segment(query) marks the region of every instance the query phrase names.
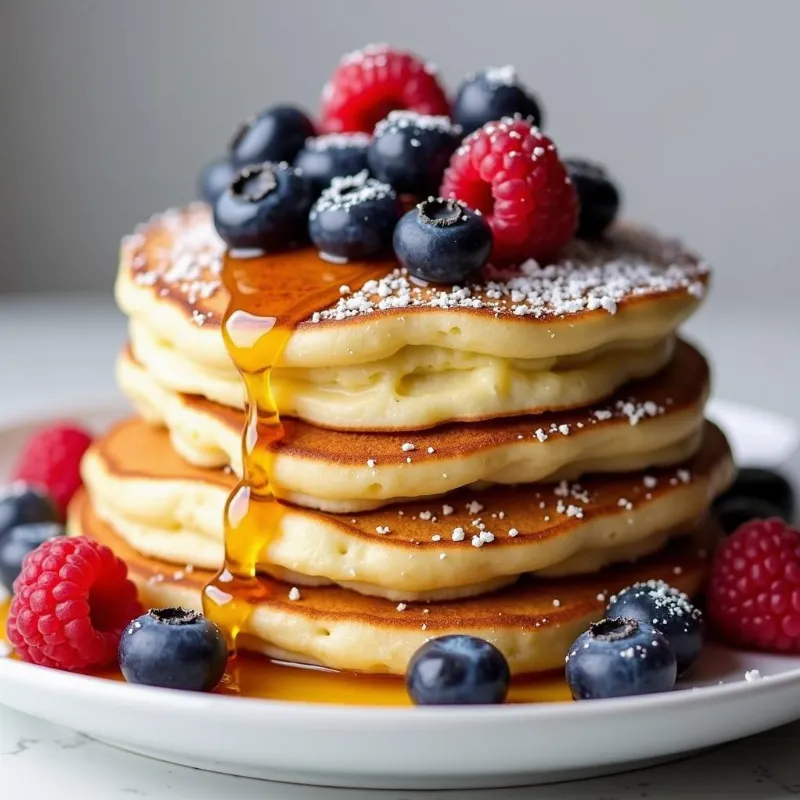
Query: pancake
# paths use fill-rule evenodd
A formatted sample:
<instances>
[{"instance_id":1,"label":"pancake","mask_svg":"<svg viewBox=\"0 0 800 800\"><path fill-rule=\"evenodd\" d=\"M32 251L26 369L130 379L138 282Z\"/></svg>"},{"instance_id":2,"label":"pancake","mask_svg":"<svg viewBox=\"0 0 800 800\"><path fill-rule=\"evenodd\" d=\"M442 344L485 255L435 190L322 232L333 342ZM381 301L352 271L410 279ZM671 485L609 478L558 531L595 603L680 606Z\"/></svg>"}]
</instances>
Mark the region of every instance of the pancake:
<instances>
[{"instance_id":1,"label":"pancake","mask_svg":"<svg viewBox=\"0 0 800 800\"><path fill-rule=\"evenodd\" d=\"M409 346L375 363L310 369L280 368L273 373L271 385L279 412L285 416L292 416L320 426L343 430L418 430L453 421L480 420L583 406L608 395L629 380L650 376L663 367L674 353L674 336L653 340L613 343L576 355L531 359L510 359L427 346ZM226 370L218 370L189 359L183 353L155 336L147 325L136 319L130 321L131 352L136 360L165 387L175 392L194 394L234 408L244 408L245 394L242 380L231 362Z\"/></svg>"},{"instance_id":2,"label":"pancake","mask_svg":"<svg viewBox=\"0 0 800 800\"><path fill-rule=\"evenodd\" d=\"M556 576L596 571L615 561L628 560L656 551L670 539L693 532L716 496L726 489L734 474L728 443L718 429L708 422L700 452L680 466L641 473L587 477L577 484L494 487L479 493L467 490L449 495L444 501L405 503L351 516L332 515L289 506L270 548L258 555L259 569L305 584L334 583L359 592L399 600L454 598L480 594L516 580L521 573L532 572ZM237 481L228 471L190 467L171 449L166 433L135 419L122 422L96 441L83 460L83 475L97 515L108 523L138 552L180 566L218 568L222 558L224 506Z\"/></svg>"},{"instance_id":3,"label":"pancake","mask_svg":"<svg viewBox=\"0 0 800 800\"><path fill-rule=\"evenodd\" d=\"M351 385L353 376L388 375L382 398L391 415L365 404L360 415L369 426L413 429L453 419L474 419L589 402L623 382L626 359L596 367L586 387L564 379L559 359L618 349L634 351L645 342L664 342L701 302L708 280L708 269L692 253L645 230L622 223L600 243L572 242L559 263L542 268L532 261L513 272L489 271L480 285L444 288L414 282L392 262L371 266L366 274L380 276L361 287L341 285L336 267L322 261L312 249L271 256L265 266L271 277L261 288L263 305L269 311L271 292L279 299L304 287L291 284L299 264L319 266L338 299L298 324L275 367L287 371L300 370L300 381L322 369L316 379L334 387ZM116 292L119 305L131 319L138 352L144 337L179 356L184 370L204 379L192 391L231 405L241 404L241 396L230 380L232 367L220 331L229 296L221 280L223 244L214 231L208 208L197 205L156 217L123 242ZM505 376L508 392L477 392L464 407L444 401L441 375L462 377L462 384L478 383L489 366L495 382ZM287 404L317 424L352 425L357 423L319 403L308 408L288 397ZM645 375L643 364L626 376ZM648 370L657 369L658 358L650 357ZM405 396L403 383L411 384L412 397ZM421 399L430 392L434 400L428 405ZM523 397L523 387L537 391Z\"/></svg>"},{"instance_id":4,"label":"pancake","mask_svg":"<svg viewBox=\"0 0 800 800\"><path fill-rule=\"evenodd\" d=\"M413 653L429 638L454 633L470 634L490 641L503 651L514 674L535 673L561 667L568 648L578 634L603 615L606 596L638 580L663 579L692 596L700 591L706 568L707 554L692 542L675 546L637 564L609 569L598 575L556 581L526 580L512 587L481 597L427 606L399 604L333 587L302 588L299 599L290 600L291 585L268 578L260 579L272 596L254 608L238 640L241 647L303 663L317 664L335 669L377 673L403 674ZM143 603L155 607L180 605L201 610L201 592L213 573L201 570L177 571L173 566L138 554L114 530L95 515L85 492L78 494L71 507L70 533L86 535L108 546L129 565L130 576L138 586Z\"/></svg>"},{"instance_id":5,"label":"pancake","mask_svg":"<svg viewBox=\"0 0 800 800\"><path fill-rule=\"evenodd\" d=\"M679 342L671 363L654 377L624 387L608 400L592 407L535 416L445 426L417 433L354 433L322 429L297 420L285 420L286 437L278 446L274 465L273 488L279 497L304 506L340 513L366 510L404 499L438 496L468 486L527 483L576 477L589 472L621 472L677 463L691 456L699 445L709 381L708 366L703 357L687 343ZM231 466L238 475L241 469L242 412L197 397L169 392L135 361L127 351L118 364L118 381L143 417L152 422L168 426L175 449L192 464L203 466Z\"/></svg>"}]
</instances>

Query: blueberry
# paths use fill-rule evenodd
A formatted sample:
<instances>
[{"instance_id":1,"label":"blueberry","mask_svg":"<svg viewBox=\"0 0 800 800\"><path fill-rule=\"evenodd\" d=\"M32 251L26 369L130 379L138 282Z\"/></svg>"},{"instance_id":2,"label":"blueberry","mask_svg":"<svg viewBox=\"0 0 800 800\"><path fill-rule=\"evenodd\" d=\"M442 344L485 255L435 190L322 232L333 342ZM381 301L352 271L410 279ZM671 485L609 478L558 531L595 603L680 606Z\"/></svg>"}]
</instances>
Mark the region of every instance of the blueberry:
<instances>
[{"instance_id":1,"label":"blueberry","mask_svg":"<svg viewBox=\"0 0 800 800\"><path fill-rule=\"evenodd\" d=\"M540 127L543 119L541 108L535 97L519 80L515 70L511 65L502 67L491 67L465 78L457 92L454 104L453 117L462 128L465 135L481 127L488 122L499 120L504 117L512 117L517 114L524 118L530 118L535 126Z\"/></svg>"},{"instance_id":2,"label":"blueberry","mask_svg":"<svg viewBox=\"0 0 800 800\"><path fill-rule=\"evenodd\" d=\"M0 490L0 541L4 538L10 530L18 526L42 522L54 522L60 520L60 513L51 498L45 493L19 480Z\"/></svg>"},{"instance_id":3,"label":"blueberry","mask_svg":"<svg viewBox=\"0 0 800 800\"><path fill-rule=\"evenodd\" d=\"M444 171L461 139L461 129L444 116L429 116L406 110L393 111L376 125L367 156L370 170L376 178L392 185L399 192L423 197L438 191Z\"/></svg>"},{"instance_id":4,"label":"blueberry","mask_svg":"<svg viewBox=\"0 0 800 800\"><path fill-rule=\"evenodd\" d=\"M10 592L14 581L21 571L22 562L26 556L44 542L54 537L64 535L65 531L63 526L57 522L48 521L25 524L9 529L0 540L0 583Z\"/></svg>"},{"instance_id":5,"label":"blueberry","mask_svg":"<svg viewBox=\"0 0 800 800\"><path fill-rule=\"evenodd\" d=\"M597 239L605 232L618 213L620 205L620 196L618 190L602 165L582 159L571 158L563 160L578 196L580 205L579 223L576 236L585 239Z\"/></svg>"},{"instance_id":6,"label":"blueberry","mask_svg":"<svg viewBox=\"0 0 800 800\"><path fill-rule=\"evenodd\" d=\"M508 692L510 680L510 670L506 658L493 644L476 637L465 635L449 635L430 640L417 650L409 663L406 675L406 682L409 695L416 705L445 705L498 704L504 702Z\"/></svg>"},{"instance_id":7,"label":"blueberry","mask_svg":"<svg viewBox=\"0 0 800 800\"><path fill-rule=\"evenodd\" d=\"M313 201L312 191L309 183L297 170L284 164L267 163L243 168L237 175L230 187L219 196L214 207L214 221L217 231L222 238L232 248L272 251L288 248L305 239L308 214Z\"/></svg>"},{"instance_id":8,"label":"blueberry","mask_svg":"<svg viewBox=\"0 0 800 800\"><path fill-rule=\"evenodd\" d=\"M333 178L358 174L367 168L367 151L370 140L369 135L359 132L329 134L308 139L293 163L312 184L316 197L329 186Z\"/></svg>"},{"instance_id":9,"label":"blueberry","mask_svg":"<svg viewBox=\"0 0 800 800\"><path fill-rule=\"evenodd\" d=\"M375 256L390 249L393 232L401 213L401 207L395 192L389 185L370 178L365 170L357 175L335 178L314 205L309 216L309 233L322 258L335 262L358 260Z\"/></svg>"},{"instance_id":10,"label":"blueberry","mask_svg":"<svg viewBox=\"0 0 800 800\"><path fill-rule=\"evenodd\" d=\"M676 656L678 675L682 675L697 662L703 645L705 629L702 612L692 605L687 595L661 581L652 581L636 583L612 597L606 611L608 617L632 619L649 624L666 637Z\"/></svg>"},{"instance_id":11,"label":"blueberry","mask_svg":"<svg viewBox=\"0 0 800 800\"><path fill-rule=\"evenodd\" d=\"M393 240L396 257L411 275L426 281L450 284L465 282L476 275L487 262L491 252L493 239L490 227L482 215L456 200L437 198L429 198L404 215L395 229Z\"/></svg>"},{"instance_id":12,"label":"blueberry","mask_svg":"<svg viewBox=\"0 0 800 800\"><path fill-rule=\"evenodd\" d=\"M669 691L674 687L677 675L676 656L667 639L649 624L627 619L606 619L593 625L573 643L569 649L566 661L566 678L575 700L619 697Z\"/></svg>"},{"instance_id":13,"label":"blueberry","mask_svg":"<svg viewBox=\"0 0 800 800\"><path fill-rule=\"evenodd\" d=\"M742 525L753 520L767 519L778 517L788 520L781 508L766 500L754 497L730 497L720 498L714 505L713 512L716 520L726 535L734 532Z\"/></svg>"},{"instance_id":14,"label":"blueberry","mask_svg":"<svg viewBox=\"0 0 800 800\"><path fill-rule=\"evenodd\" d=\"M236 166L240 167L267 162L293 162L307 139L315 135L314 125L305 113L295 107L287 106L276 106L244 121L234 135L229 147L231 160Z\"/></svg>"},{"instance_id":15,"label":"blueberry","mask_svg":"<svg viewBox=\"0 0 800 800\"><path fill-rule=\"evenodd\" d=\"M788 521L793 521L796 508L795 492L791 484L783 475L768 469L751 467L740 469L736 480L731 488L717 500L720 505L734 498L748 499L753 498L772 505L774 509L772 516L779 516Z\"/></svg>"},{"instance_id":16,"label":"blueberry","mask_svg":"<svg viewBox=\"0 0 800 800\"><path fill-rule=\"evenodd\" d=\"M228 655L227 645L218 627L196 612L179 608L165 608L151 610L128 624L121 637L118 655L120 668L125 679L131 683L192 691L211 691L218 685L224 673Z\"/></svg>"},{"instance_id":17,"label":"blueberry","mask_svg":"<svg viewBox=\"0 0 800 800\"><path fill-rule=\"evenodd\" d=\"M233 166L228 158L224 157L211 162L204 167L199 176L197 191L200 198L213 206L217 199L231 184L237 175L237 171Z\"/></svg>"}]
</instances>

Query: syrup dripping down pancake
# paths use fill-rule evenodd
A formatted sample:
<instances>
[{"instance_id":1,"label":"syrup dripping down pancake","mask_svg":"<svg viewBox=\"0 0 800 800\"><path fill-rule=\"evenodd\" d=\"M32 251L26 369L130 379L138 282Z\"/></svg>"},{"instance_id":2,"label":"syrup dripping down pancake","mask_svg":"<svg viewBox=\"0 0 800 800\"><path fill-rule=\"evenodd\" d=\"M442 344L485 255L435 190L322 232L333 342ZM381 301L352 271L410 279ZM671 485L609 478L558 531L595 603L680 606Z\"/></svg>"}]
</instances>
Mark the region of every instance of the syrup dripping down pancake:
<instances>
[{"instance_id":1,"label":"syrup dripping down pancake","mask_svg":"<svg viewBox=\"0 0 800 800\"><path fill-rule=\"evenodd\" d=\"M700 451L681 465L639 473L588 476L577 483L493 487L480 492L463 490L438 501L407 502L353 515L336 515L290 506L283 518L281 529L258 558L260 572L283 576L300 585L335 583L363 593L399 600L437 600L481 594L515 581L521 573L534 572L549 576L594 572L610 563L628 560L655 552L671 539L692 532L715 498L733 479L733 467L727 442L717 428L707 422ZM165 432L136 419L121 422L96 442L83 461L84 478L97 515L110 524L137 551L174 565L216 569L221 562L223 508L236 479L229 471L192 467L175 453Z\"/></svg>"},{"instance_id":2,"label":"syrup dripping down pancake","mask_svg":"<svg viewBox=\"0 0 800 800\"><path fill-rule=\"evenodd\" d=\"M597 575L553 581L525 580L512 587L478 598L434 604L400 604L334 587L303 587L297 600L288 599L292 585L268 578L261 579L271 595L255 608L239 642L242 647L301 662L317 664L339 670L403 674L411 656L429 637L464 632L491 641L505 653L514 674L538 673L560 667L570 643L592 621L602 618L606 596L638 580L662 579L693 596L700 590L707 565L707 547L700 549L698 543L688 542L671 547L636 564L607 569ZM140 555L112 528L97 517L85 492L78 494L71 508L71 533L86 535L112 548L125 561L145 603L152 606L180 605L200 609L202 589L213 573L201 570L178 570L172 565Z\"/></svg>"}]
</instances>

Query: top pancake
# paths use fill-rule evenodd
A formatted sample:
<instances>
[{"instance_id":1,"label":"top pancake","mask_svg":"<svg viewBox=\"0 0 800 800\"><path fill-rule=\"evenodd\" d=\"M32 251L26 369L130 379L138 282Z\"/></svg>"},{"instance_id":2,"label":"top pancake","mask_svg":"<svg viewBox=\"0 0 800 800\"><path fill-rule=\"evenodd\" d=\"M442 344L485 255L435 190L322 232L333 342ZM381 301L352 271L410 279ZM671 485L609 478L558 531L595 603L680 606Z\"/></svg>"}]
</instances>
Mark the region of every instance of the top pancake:
<instances>
[{"instance_id":1,"label":"top pancake","mask_svg":"<svg viewBox=\"0 0 800 800\"><path fill-rule=\"evenodd\" d=\"M618 225L604 242L571 242L559 263L542 268L532 261L512 273L490 272L484 284L461 287L418 285L392 262L386 262L386 277L360 286L342 286L340 300L298 324L277 366L311 368L370 363L390 356L408 346L430 346L503 358L543 358L580 353L615 342L667 337L698 306L708 283L708 269L696 256L670 241L630 225ZM221 280L223 244L215 233L207 206L195 205L156 216L123 242L116 296L124 313L147 324L154 333L201 364L225 370L230 362L219 330L229 298ZM316 253L310 250L292 257L317 259ZM318 268L335 272L336 268L320 260Z\"/></svg>"}]
</instances>

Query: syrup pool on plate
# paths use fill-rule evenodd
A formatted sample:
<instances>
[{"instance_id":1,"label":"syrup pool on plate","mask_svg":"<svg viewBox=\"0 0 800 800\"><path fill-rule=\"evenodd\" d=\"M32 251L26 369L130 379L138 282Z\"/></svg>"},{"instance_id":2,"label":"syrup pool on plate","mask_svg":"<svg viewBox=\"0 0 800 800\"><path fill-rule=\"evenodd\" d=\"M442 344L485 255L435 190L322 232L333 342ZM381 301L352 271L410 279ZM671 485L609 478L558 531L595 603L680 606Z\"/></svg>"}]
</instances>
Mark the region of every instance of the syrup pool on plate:
<instances>
[{"instance_id":1,"label":"syrup pool on plate","mask_svg":"<svg viewBox=\"0 0 800 800\"><path fill-rule=\"evenodd\" d=\"M318 668L282 663L242 651L230 661L227 673L216 694L296 702L324 703L367 706L401 706L410 704L403 679L396 676L344 673ZM561 672L546 675L512 680L509 702L523 703L570 700L570 694ZM86 673L95 677L123 682L123 677L117 667L104 668ZM9 602L0 602L0 644L4 641Z\"/></svg>"}]
</instances>

